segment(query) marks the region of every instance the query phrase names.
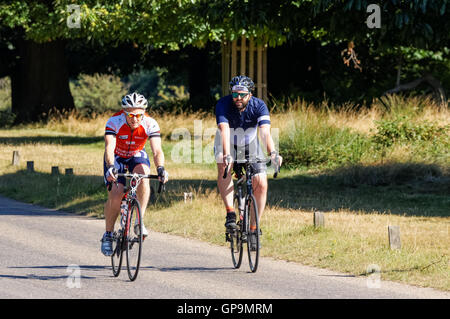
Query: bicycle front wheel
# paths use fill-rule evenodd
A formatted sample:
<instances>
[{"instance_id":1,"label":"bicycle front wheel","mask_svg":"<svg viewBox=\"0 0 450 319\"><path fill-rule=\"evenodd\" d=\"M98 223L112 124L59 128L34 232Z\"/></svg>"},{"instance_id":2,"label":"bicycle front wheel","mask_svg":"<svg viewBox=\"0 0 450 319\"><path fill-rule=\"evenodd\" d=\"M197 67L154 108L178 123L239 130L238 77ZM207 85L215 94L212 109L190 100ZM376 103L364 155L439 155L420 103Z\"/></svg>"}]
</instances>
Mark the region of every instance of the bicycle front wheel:
<instances>
[{"instance_id":1,"label":"bicycle front wheel","mask_svg":"<svg viewBox=\"0 0 450 319\"><path fill-rule=\"evenodd\" d=\"M126 247L127 267L129 279L133 281L136 279L139 271L142 249L143 238L142 231L142 214L140 204L138 200L134 200L129 209L129 216L128 216L126 229L127 229L126 243Z\"/></svg>"},{"instance_id":2,"label":"bicycle front wheel","mask_svg":"<svg viewBox=\"0 0 450 319\"><path fill-rule=\"evenodd\" d=\"M239 206L240 208L239 201L243 199L241 199L237 196L235 196L234 201L234 206L235 212L237 216L237 228L234 232L229 234L230 239L230 243L231 253L233 264L236 269L240 267L241 265L243 253L243 248L242 235L241 230L243 226L240 219L240 215Z\"/></svg>"},{"instance_id":3,"label":"bicycle front wheel","mask_svg":"<svg viewBox=\"0 0 450 319\"><path fill-rule=\"evenodd\" d=\"M255 198L252 194L251 196L247 197L246 208L247 217L249 218L247 225L247 246L249 262L249 265L252 272L256 272L258 265L259 261L260 241L260 235L259 220L258 211ZM252 231L250 228L251 223L255 225L256 229Z\"/></svg>"},{"instance_id":4,"label":"bicycle front wheel","mask_svg":"<svg viewBox=\"0 0 450 319\"><path fill-rule=\"evenodd\" d=\"M115 277L119 276L121 270L123 254L123 239L121 230L117 231L119 232L114 232L113 237L113 254L111 257L111 259L113 274Z\"/></svg>"}]
</instances>

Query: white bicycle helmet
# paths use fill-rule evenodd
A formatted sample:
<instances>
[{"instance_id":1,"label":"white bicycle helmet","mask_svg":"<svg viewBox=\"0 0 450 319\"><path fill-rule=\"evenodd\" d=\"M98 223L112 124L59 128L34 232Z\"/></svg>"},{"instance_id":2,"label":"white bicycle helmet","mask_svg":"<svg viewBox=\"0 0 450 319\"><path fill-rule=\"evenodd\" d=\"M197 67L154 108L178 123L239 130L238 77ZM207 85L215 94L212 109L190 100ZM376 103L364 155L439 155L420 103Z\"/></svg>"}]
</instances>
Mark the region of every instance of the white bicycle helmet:
<instances>
[{"instance_id":1,"label":"white bicycle helmet","mask_svg":"<svg viewBox=\"0 0 450 319\"><path fill-rule=\"evenodd\" d=\"M122 107L125 108L141 108L143 109L147 108L148 104L146 98L142 95L138 93L134 92L123 97L122 102Z\"/></svg>"}]
</instances>

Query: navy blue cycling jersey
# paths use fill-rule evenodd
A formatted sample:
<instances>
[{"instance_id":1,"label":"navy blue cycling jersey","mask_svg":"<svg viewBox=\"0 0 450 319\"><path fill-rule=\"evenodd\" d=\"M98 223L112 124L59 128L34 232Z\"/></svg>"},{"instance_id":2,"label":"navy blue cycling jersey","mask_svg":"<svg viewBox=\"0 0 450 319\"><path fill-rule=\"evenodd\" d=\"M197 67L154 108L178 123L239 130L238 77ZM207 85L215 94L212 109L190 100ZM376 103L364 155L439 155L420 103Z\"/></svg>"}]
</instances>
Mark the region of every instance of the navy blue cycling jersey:
<instances>
[{"instance_id":1,"label":"navy blue cycling jersey","mask_svg":"<svg viewBox=\"0 0 450 319\"><path fill-rule=\"evenodd\" d=\"M233 103L232 96L228 95L219 100L216 106L216 118L217 124L224 123L224 122L229 124L230 128L242 128L245 130L252 127L255 128L264 124L270 124L270 118L268 109L264 101L253 96L250 99L244 111L241 114Z\"/></svg>"},{"instance_id":2,"label":"navy blue cycling jersey","mask_svg":"<svg viewBox=\"0 0 450 319\"><path fill-rule=\"evenodd\" d=\"M256 131L257 127L266 124L270 124L270 117L268 109L264 101L253 96L250 99L244 111L240 112L233 103L232 96L229 95L222 98L217 102L216 109L216 120L217 124L224 123L228 123L230 128L232 129L230 136L231 141L239 145L250 143L256 136Z\"/></svg>"}]
</instances>

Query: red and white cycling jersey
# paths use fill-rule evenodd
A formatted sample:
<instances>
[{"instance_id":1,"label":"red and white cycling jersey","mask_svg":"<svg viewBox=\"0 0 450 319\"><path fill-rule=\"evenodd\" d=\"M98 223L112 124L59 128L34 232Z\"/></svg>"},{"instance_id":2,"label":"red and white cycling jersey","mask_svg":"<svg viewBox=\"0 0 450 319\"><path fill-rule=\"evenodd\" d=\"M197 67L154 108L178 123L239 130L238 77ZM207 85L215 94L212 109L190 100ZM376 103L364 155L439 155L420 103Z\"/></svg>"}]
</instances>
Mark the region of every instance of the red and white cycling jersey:
<instances>
[{"instance_id":1,"label":"red and white cycling jersey","mask_svg":"<svg viewBox=\"0 0 450 319\"><path fill-rule=\"evenodd\" d=\"M160 137L160 128L157 122L146 113L143 118L138 128L132 131L126 121L126 115L123 110L121 110L113 115L106 123L105 135L114 135L116 138L115 154L123 158L128 158L132 157L143 149L148 138L156 137Z\"/></svg>"}]
</instances>

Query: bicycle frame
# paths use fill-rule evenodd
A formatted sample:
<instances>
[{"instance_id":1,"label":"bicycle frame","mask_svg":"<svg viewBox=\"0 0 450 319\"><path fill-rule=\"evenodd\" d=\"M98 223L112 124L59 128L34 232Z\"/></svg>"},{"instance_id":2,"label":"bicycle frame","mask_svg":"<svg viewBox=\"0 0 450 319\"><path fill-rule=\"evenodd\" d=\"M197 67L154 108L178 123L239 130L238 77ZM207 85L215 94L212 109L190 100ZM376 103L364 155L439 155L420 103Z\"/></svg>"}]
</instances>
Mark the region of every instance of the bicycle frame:
<instances>
[{"instance_id":1,"label":"bicycle frame","mask_svg":"<svg viewBox=\"0 0 450 319\"><path fill-rule=\"evenodd\" d=\"M232 260L235 268L239 268L241 264L243 251L242 250L242 243L247 243L247 248L250 268L252 272L256 272L258 266L260 242L259 213L256 200L253 194L252 178L256 175L251 164L256 163L266 163L266 161L244 159L246 160L236 161L233 169L238 179L236 186L236 191L233 200L235 204L237 199L237 208L239 215L239 219L237 223L238 227L235 231L226 231L226 241L230 241ZM226 165L223 177L225 179L228 173L228 165ZM279 171L279 165L275 169L274 179L276 178ZM255 226L255 231L251 231L251 224ZM256 236L256 247L253 241L254 237L249 236ZM245 174L241 171L245 169Z\"/></svg>"},{"instance_id":2,"label":"bicycle frame","mask_svg":"<svg viewBox=\"0 0 450 319\"><path fill-rule=\"evenodd\" d=\"M246 205L249 199L253 194L253 188L252 179L254 175L252 171L251 166L252 162L245 159L244 166L245 174L239 175L242 172L237 173L238 180L236 183L236 194L239 200L239 213L242 217L243 229L243 235L247 235L249 229L250 217L250 212L246 211L247 206ZM244 195L244 184L246 191ZM241 164L238 161L237 164ZM261 160L257 162L262 162Z\"/></svg>"},{"instance_id":3,"label":"bicycle frame","mask_svg":"<svg viewBox=\"0 0 450 319\"><path fill-rule=\"evenodd\" d=\"M143 178L158 179L158 175L146 175L140 174L118 173L118 177L130 178L129 187L124 188L124 194L122 200L125 200L124 212L121 212L120 227L118 231L114 233L114 241L117 245L111 258L114 277L118 276L121 268L123 251L126 250L128 274L131 281L135 280L138 274L141 255L143 238L142 235L142 213L140 204L137 195L137 190ZM129 263L129 252L136 243L138 243L138 247L137 264L135 268L134 273ZM135 225L140 225L140 230L134 235L129 231L132 224L132 215L136 215L136 221ZM159 194L164 187L162 182L160 182ZM131 210L135 207L137 208L134 214ZM116 268L115 258L118 258L118 263Z\"/></svg>"}]
</instances>

